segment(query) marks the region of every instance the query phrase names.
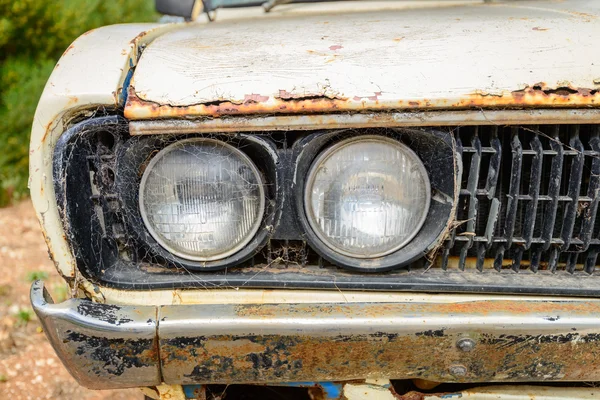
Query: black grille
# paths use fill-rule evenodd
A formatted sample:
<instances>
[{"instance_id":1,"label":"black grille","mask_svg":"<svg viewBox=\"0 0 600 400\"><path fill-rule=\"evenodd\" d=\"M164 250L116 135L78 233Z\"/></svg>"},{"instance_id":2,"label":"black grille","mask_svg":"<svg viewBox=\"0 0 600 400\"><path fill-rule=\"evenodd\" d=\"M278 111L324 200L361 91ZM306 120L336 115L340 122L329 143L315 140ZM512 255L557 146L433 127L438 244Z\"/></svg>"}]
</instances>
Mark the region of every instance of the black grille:
<instances>
[{"instance_id":1,"label":"black grille","mask_svg":"<svg viewBox=\"0 0 600 400\"><path fill-rule=\"evenodd\" d=\"M441 255L440 266L446 270L452 257L458 257L458 269L474 267L481 271L488 266L496 269L511 268L516 271L523 269L556 271L562 269L572 273L579 269L591 274L595 268L600 242L597 214L600 184L600 139L598 126L556 125L552 126L510 127L473 127L456 129L457 149L462 158L463 166L460 195L457 211L456 225ZM492 263L485 259L494 259Z\"/></svg>"}]
</instances>

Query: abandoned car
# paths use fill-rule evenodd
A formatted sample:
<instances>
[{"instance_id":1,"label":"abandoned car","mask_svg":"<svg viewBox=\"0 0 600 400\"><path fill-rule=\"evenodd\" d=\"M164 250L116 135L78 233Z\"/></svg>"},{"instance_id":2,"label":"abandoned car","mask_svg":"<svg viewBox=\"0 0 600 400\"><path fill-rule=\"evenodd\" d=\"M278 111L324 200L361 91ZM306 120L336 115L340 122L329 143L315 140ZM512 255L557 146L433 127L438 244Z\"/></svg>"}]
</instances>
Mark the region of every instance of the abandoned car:
<instances>
[{"instance_id":1,"label":"abandoned car","mask_svg":"<svg viewBox=\"0 0 600 400\"><path fill-rule=\"evenodd\" d=\"M553 398L594 398L594 381L600 381L600 215L600 1L369 1L249 4L246 0L183 2L177 4L193 22L104 26L82 35L64 53L48 81L34 118L30 156L30 191L54 264L71 288L71 299L55 305L40 281L33 283L30 299L47 336L67 369L83 386L96 389L140 387L149 398L211 398L217 385L253 385L320 398Z\"/></svg>"}]
</instances>

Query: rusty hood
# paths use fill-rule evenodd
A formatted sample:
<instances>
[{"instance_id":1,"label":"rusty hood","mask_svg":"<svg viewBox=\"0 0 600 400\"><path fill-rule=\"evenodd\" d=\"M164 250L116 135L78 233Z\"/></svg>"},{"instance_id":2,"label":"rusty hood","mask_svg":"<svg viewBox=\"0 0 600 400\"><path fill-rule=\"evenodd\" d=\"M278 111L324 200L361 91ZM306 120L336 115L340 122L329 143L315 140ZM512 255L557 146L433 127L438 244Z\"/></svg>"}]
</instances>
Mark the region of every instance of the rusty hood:
<instances>
[{"instance_id":1,"label":"rusty hood","mask_svg":"<svg viewBox=\"0 0 600 400\"><path fill-rule=\"evenodd\" d=\"M600 1L523 1L494 4L473 3L460 5L420 8L393 7L396 2L375 3L369 8L314 13L319 4L303 10L300 4L268 17L226 19L208 24L191 24L158 37L143 51L129 88L125 114L132 119L243 114L303 113L377 110L532 107L600 107L600 54L598 40L600 36Z\"/></svg>"}]
</instances>

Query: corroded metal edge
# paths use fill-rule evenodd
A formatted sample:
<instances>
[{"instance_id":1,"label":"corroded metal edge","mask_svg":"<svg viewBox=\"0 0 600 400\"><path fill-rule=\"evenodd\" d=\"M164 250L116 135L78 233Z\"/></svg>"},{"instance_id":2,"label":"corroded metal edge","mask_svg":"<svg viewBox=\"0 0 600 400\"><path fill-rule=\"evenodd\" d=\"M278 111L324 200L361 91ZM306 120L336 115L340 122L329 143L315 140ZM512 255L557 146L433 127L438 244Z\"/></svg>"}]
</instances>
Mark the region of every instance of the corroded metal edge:
<instances>
[{"instance_id":1,"label":"corroded metal edge","mask_svg":"<svg viewBox=\"0 0 600 400\"><path fill-rule=\"evenodd\" d=\"M379 112L348 114L281 115L277 116L234 116L218 118L202 118L194 120L175 119L140 121L131 121L129 126L131 135L180 134L223 132L244 132L262 130L313 130L339 128L358 128L434 126L499 125L556 124L569 124L600 123L600 109L535 109L533 110L474 110L428 111Z\"/></svg>"},{"instance_id":2,"label":"corroded metal edge","mask_svg":"<svg viewBox=\"0 0 600 400\"><path fill-rule=\"evenodd\" d=\"M140 98L133 86L129 86L127 100L124 110L125 117L130 120L136 120L198 116L217 117L232 115L289 114L312 114L338 112L354 112L412 110L445 110L511 108L517 109L528 108L538 109L551 108L596 108L600 103L600 93L598 89L565 87L550 88L544 83L538 83L531 86L505 93L495 94L479 92L464 96L459 96L446 99L408 99L383 101L376 98L340 98L321 95L308 95L301 97L292 96L285 92L275 96L248 95L243 102L237 103L224 101L176 106L168 104L160 104Z\"/></svg>"},{"instance_id":3,"label":"corroded metal edge","mask_svg":"<svg viewBox=\"0 0 600 400\"><path fill-rule=\"evenodd\" d=\"M251 383L256 382L327 381L373 378L403 379L418 378L441 382L465 382L576 381L600 379L597 367L600 351L600 305L583 301L540 301L532 298L518 301L479 301L455 303L391 303L242 305L164 306L159 309L159 331L163 379L167 382L180 384L199 383ZM472 340L474 345L466 349L457 343L464 338Z\"/></svg>"},{"instance_id":4,"label":"corroded metal edge","mask_svg":"<svg viewBox=\"0 0 600 400\"><path fill-rule=\"evenodd\" d=\"M41 280L32 284L30 295L32 306L40 321L48 339L66 368L81 385L94 389L122 388L157 385L161 383L156 332L156 307L121 306L93 303L87 300L71 299L59 304L54 304Z\"/></svg>"},{"instance_id":5,"label":"corroded metal edge","mask_svg":"<svg viewBox=\"0 0 600 400\"><path fill-rule=\"evenodd\" d=\"M48 338L68 370L82 385L97 389L151 386L161 384L264 383L366 379L402 379L417 378L439 382L493 382L592 381L600 380L600 303L574 299L552 300L534 298L448 302L336 303L298 304L215 304L163 306L122 306L99 304L83 299L73 299L54 305L39 280L32 286L31 300Z\"/></svg>"}]
</instances>

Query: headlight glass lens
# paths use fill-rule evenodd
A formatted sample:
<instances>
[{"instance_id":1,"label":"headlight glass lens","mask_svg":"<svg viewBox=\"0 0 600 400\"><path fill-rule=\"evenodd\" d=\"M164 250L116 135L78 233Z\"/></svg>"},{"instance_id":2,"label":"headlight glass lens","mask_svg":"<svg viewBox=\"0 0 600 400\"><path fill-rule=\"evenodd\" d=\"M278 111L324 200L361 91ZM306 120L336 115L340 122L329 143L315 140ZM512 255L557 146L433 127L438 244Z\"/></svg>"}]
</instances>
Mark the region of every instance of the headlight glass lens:
<instances>
[{"instance_id":1,"label":"headlight glass lens","mask_svg":"<svg viewBox=\"0 0 600 400\"><path fill-rule=\"evenodd\" d=\"M425 167L416 154L408 147L393 139L376 136L363 136L342 141L325 150L313 163L309 171L305 189L304 204L309 223L316 235L330 248L344 255L357 258L372 258L387 255L403 247L418 233L424 222L428 212L430 200L430 183Z\"/></svg>"},{"instance_id":2,"label":"headlight glass lens","mask_svg":"<svg viewBox=\"0 0 600 400\"><path fill-rule=\"evenodd\" d=\"M139 199L141 214L145 224L153 238L162 246L173 254L190 260L205 261L221 259L237 252L253 238L260 226L264 211L265 200L262 180L259 172L248 156L232 146L217 140L200 138L180 141L166 147L153 158L146 168L141 181Z\"/></svg>"}]
</instances>

